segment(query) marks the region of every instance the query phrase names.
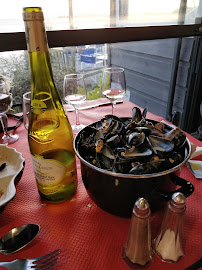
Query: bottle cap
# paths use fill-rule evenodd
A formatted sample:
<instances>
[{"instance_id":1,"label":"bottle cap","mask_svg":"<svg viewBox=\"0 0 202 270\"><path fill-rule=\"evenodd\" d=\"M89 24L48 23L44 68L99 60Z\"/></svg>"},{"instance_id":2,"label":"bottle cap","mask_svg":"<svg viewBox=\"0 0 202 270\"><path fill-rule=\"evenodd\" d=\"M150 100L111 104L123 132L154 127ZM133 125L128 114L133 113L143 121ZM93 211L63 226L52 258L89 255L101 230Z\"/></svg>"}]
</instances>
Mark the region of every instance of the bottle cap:
<instances>
[{"instance_id":1,"label":"bottle cap","mask_svg":"<svg viewBox=\"0 0 202 270\"><path fill-rule=\"evenodd\" d=\"M133 213L139 216L145 217L149 215L150 215L150 211L151 213L149 203L148 204L147 200L142 197L140 198L136 201L133 209Z\"/></svg>"},{"instance_id":2,"label":"bottle cap","mask_svg":"<svg viewBox=\"0 0 202 270\"><path fill-rule=\"evenodd\" d=\"M39 7L25 7L27 8L23 8L23 20L26 21L37 21L35 20L43 21L44 19L43 13L41 8Z\"/></svg>"}]
</instances>

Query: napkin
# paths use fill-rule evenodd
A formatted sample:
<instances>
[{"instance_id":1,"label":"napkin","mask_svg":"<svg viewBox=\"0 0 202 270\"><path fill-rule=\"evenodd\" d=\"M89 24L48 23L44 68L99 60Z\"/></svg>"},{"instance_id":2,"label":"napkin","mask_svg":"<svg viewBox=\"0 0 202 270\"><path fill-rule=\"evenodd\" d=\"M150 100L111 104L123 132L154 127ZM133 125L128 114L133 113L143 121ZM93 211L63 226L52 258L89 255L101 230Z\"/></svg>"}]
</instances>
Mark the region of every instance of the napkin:
<instances>
[{"instance_id":1,"label":"napkin","mask_svg":"<svg viewBox=\"0 0 202 270\"><path fill-rule=\"evenodd\" d=\"M187 166L189 169L193 174L196 178L201 179L202 179L202 161L198 160L189 160L187 164Z\"/></svg>"}]
</instances>

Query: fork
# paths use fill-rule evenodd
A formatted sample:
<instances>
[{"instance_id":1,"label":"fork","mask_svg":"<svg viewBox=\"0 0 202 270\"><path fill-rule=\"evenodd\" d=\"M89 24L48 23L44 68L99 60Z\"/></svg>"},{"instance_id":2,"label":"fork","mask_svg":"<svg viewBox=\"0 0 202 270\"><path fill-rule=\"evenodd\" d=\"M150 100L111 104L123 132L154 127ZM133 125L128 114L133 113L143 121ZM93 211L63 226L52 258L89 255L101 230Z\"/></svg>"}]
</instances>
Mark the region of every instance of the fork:
<instances>
[{"instance_id":1,"label":"fork","mask_svg":"<svg viewBox=\"0 0 202 270\"><path fill-rule=\"evenodd\" d=\"M0 266L5 267L10 270L24 270L33 269L48 270L52 268L57 262L59 258L60 250L61 249L57 249L57 250L43 256L31 259L17 259L13 261L9 262L0 262Z\"/></svg>"}]
</instances>

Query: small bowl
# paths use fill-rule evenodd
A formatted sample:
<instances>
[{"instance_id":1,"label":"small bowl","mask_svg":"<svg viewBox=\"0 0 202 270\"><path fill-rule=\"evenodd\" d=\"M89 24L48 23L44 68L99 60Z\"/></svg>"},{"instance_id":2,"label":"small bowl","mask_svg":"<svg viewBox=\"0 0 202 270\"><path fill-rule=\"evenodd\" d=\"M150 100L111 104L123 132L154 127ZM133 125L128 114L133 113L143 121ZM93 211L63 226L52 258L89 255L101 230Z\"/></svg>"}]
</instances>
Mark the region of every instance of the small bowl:
<instances>
[{"instance_id":1,"label":"small bowl","mask_svg":"<svg viewBox=\"0 0 202 270\"><path fill-rule=\"evenodd\" d=\"M2 194L0 197L0 210L12 199L13 199L16 193L16 190L15 185L19 175L22 173L24 166L24 159L22 156L22 154L17 151L13 148L7 147L9 146L0 145L0 166L5 163L7 165L0 172L0 194Z\"/></svg>"}]
</instances>

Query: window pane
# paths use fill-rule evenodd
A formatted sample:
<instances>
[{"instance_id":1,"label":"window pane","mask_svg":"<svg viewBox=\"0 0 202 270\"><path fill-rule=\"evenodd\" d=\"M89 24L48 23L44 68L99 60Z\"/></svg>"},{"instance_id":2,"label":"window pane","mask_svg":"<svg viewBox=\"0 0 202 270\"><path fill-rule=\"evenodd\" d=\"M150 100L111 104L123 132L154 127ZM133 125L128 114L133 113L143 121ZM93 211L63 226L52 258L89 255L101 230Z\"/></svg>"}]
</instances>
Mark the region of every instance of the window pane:
<instances>
[{"instance_id":1,"label":"window pane","mask_svg":"<svg viewBox=\"0 0 202 270\"><path fill-rule=\"evenodd\" d=\"M186 3L186 1L177 0L163 1L156 0L150 1L144 0L138 1L140 0L129 0L128 17L128 22L132 24L132 26L138 25L142 26L147 25L167 25L178 24L180 10L180 6L183 7L183 3ZM199 6L199 0L194 1L192 0L188 0L185 9L186 10L185 17L185 23L195 23L195 17L199 15L198 4ZM198 11L198 15L197 14Z\"/></svg>"},{"instance_id":2,"label":"window pane","mask_svg":"<svg viewBox=\"0 0 202 270\"><path fill-rule=\"evenodd\" d=\"M24 23L22 17L22 9L26 6L41 6L43 10L45 18L46 28L48 30L86 29L92 28L115 27L121 27L157 25L161 25L178 24L180 7L182 3L187 2L186 8L182 9L184 11L181 15L183 24L185 11L185 24L194 24L196 17L202 17L202 0L169 0L171 1L153 0L104 0L100 1L96 0L57 0L57 6L54 1L32 0L8 0L2 2L1 5L0 32L20 32L24 31Z\"/></svg>"},{"instance_id":3,"label":"window pane","mask_svg":"<svg viewBox=\"0 0 202 270\"><path fill-rule=\"evenodd\" d=\"M171 39L147 41L131 42L108 44L104 44L74 47L69 47L50 49L51 59L55 82L62 98L62 91L64 75L70 73L81 72L85 74L85 80L88 91L88 99L95 99L101 97L100 90L103 68L107 66L117 66L125 69L127 89L127 97L137 105L143 108L147 107L149 111L166 118L169 101L169 93L172 82L172 77L175 66L175 59L179 62L176 81L174 86L175 92L173 106L173 111L178 112L180 117L183 113L184 103L188 82L194 42L194 38L184 38L181 45L180 54L176 54L176 48L178 39ZM3 53L0 54L0 74L6 75L13 80L13 88L14 104L21 102L23 92L30 91L30 80L29 63L27 51L19 51L21 52Z\"/></svg>"},{"instance_id":4,"label":"window pane","mask_svg":"<svg viewBox=\"0 0 202 270\"><path fill-rule=\"evenodd\" d=\"M54 78L56 84L62 99L62 93L63 81L64 75L71 73L81 72L85 74L85 82L88 90L88 99L96 99L101 97L100 92L100 79L102 75L102 70L107 64L107 44L101 44L97 45L91 45L75 47L67 47L50 49L50 55ZM31 80L29 62L28 51L14 51L12 52L6 52L0 53L0 74L8 77L12 82L12 87L11 89L14 100L13 101L13 105L22 104L22 96L24 92L30 91L31 87Z\"/></svg>"}]
</instances>

